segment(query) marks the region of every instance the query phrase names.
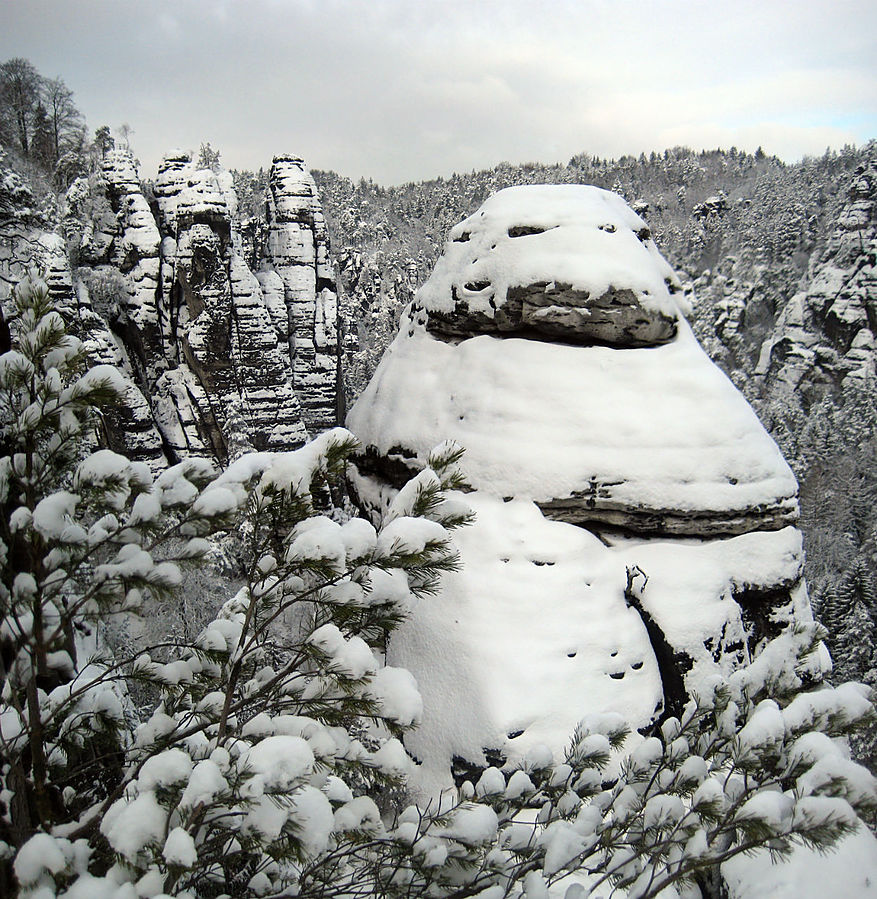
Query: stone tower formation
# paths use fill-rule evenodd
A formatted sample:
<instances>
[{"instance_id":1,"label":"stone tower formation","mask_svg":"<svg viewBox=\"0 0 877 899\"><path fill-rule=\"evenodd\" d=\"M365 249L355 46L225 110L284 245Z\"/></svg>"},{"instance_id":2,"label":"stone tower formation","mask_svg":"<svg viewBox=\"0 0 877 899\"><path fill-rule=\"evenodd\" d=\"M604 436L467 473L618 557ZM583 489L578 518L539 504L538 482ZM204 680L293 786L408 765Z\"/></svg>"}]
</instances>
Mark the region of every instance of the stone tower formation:
<instances>
[{"instance_id":1,"label":"stone tower formation","mask_svg":"<svg viewBox=\"0 0 877 899\"><path fill-rule=\"evenodd\" d=\"M338 304L325 224L315 184L301 159L286 154L275 158L271 169L259 256L248 264L237 225L237 200L229 172L197 168L188 153L172 152L161 161L155 183L144 190L130 151L116 148L105 155L100 177L76 182L69 192L64 225L67 241L54 234L21 232L16 267L22 271L31 260L48 269L54 297L88 347L92 361L116 363L131 381L125 405L107 424L110 445L157 468L191 454L212 455L222 463L244 449L285 450L300 446L307 438L337 423L343 390L341 383Z\"/></svg>"},{"instance_id":2,"label":"stone tower formation","mask_svg":"<svg viewBox=\"0 0 877 899\"><path fill-rule=\"evenodd\" d=\"M418 784L429 795L489 765L518 764L545 744L559 756L583 714L616 711L642 732L677 714L696 687L745 663L786 623L811 616L802 571L796 479L743 396L701 350L685 318L686 306L676 277L651 240L649 228L617 195L593 187L561 185L510 188L499 192L451 231L442 256L403 319L398 335L347 419L361 443L354 481L362 506L379 517L405 480L423 467L432 447L450 438L466 449L462 466L474 490L457 498L476 512L475 523L455 533L462 569L445 577L440 595L418 602L389 643L388 661L412 669L424 693L424 720L406 744L419 763Z\"/></svg>"}]
</instances>

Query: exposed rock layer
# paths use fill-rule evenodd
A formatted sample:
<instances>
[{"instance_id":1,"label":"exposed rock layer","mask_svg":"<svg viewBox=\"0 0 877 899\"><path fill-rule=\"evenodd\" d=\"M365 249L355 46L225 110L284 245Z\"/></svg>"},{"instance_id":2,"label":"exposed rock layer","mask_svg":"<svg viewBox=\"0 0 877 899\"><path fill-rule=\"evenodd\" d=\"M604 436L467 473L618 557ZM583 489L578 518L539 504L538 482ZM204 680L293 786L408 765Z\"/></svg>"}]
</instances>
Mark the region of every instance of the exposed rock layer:
<instances>
[{"instance_id":1,"label":"exposed rock layer","mask_svg":"<svg viewBox=\"0 0 877 899\"><path fill-rule=\"evenodd\" d=\"M271 175L267 245L257 274L243 260L235 221L237 202L230 173L196 168L188 153L172 152L162 161L154 187L145 193L129 150L112 150L104 156L100 176L76 181L68 193L64 224L67 241L17 217L4 222L4 270L15 277L30 260L46 271L53 294L72 329L86 337L92 360L117 364L132 380L125 406L110 424L110 445L159 466L191 453L210 453L222 462L246 447L279 450L297 447L311 434L336 423L340 388L339 330L331 262L320 205L312 179L299 158L277 157Z\"/></svg>"}]
</instances>

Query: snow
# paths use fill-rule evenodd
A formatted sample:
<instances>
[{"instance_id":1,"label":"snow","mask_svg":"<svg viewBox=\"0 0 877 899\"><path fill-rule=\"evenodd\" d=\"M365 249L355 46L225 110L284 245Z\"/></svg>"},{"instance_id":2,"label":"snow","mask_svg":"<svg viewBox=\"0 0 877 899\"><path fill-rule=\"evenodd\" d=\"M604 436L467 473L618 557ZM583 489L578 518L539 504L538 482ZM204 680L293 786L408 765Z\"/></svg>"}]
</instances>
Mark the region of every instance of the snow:
<instances>
[{"instance_id":1,"label":"snow","mask_svg":"<svg viewBox=\"0 0 877 899\"><path fill-rule=\"evenodd\" d=\"M506 786L504 795L507 799L514 800L526 793L530 793L535 791L535 787L530 778L523 770L517 770L511 775Z\"/></svg>"},{"instance_id":2,"label":"snow","mask_svg":"<svg viewBox=\"0 0 877 899\"><path fill-rule=\"evenodd\" d=\"M503 794L506 789L506 780L499 768L489 767L484 770L475 786L475 794L480 797L491 795Z\"/></svg>"},{"instance_id":3,"label":"snow","mask_svg":"<svg viewBox=\"0 0 877 899\"><path fill-rule=\"evenodd\" d=\"M700 349L688 325L681 321L677 338L664 346L622 350L599 346L584 347L481 335L453 345L431 337L422 327L403 328L386 352L371 382L348 415L348 425L363 444L386 454L395 446L407 447L425 464L432 447L449 437L465 448L464 470L473 488L499 496L518 496L541 502L599 490L598 500L609 508L632 506L646 509L741 512L752 507L777 504L788 516L796 512L796 481L777 448L742 395Z\"/></svg>"},{"instance_id":4,"label":"snow","mask_svg":"<svg viewBox=\"0 0 877 899\"><path fill-rule=\"evenodd\" d=\"M334 815L329 801L325 794L313 786L307 785L296 792L291 798L289 818L297 825L296 833L306 858L315 858L326 850L334 822Z\"/></svg>"},{"instance_id":5,"label":"snow","mask_svg":"<svg viewBox=\"0 0 877 899\"><path fill-rule=\"evenodd\" d=\"M483 747L502 749L512 765L541 743L561 751L585 711L619 711L636 727L648 722L661 695L657 666L639 615L625 605L623 590L626 582L624 562L586 530L545 519L534 504L518 500L506 503L480 492L464 496L476 513L476 523L453 533L462 558L462 570L445 577L440 595L412 601L412 615L398 628L388 649L388 663L410 669L417 679L424 703L422 725L406 737L406 745L421 762L413 779L428 794L449 786L449 761L454 754L484 765Z\"/></svg>"},{"instance_id":6,"label":"snow","mask_svg":"<svg viewBox=\"0 0 877 899\"><path fill-rule=\"evenodd\" d=\"M371 554L375 549L377 537L374 527L367 521L361 518L352 518L341 527L341 534L345 547L348 561L365 557Z\"/></svg>"},{"instance_id":7,"label":"snow","mask_svg":"<svg viewBox=\"0 0 877 899\"><path fill-rule=\"evenodd\" d=\"M456 840L466 845L472 846L487 843L495 838L498 825L497 814L488 805L464 804L454 811L448 825L441 830L442 835Z\"/></svg>"},{"instance_id":8,"label":"snow","mask_svg":"<svg viewBox=\"0 0 877 899\"><path fill-rule=\"evenodd\" d=\"M694 669L686 677L687 686L693 690L705 678L719 670L729 673L734 658L727 658L723 669L717 669L713 656L704 644L716 645L720 638L727 644L745 637L740 608L733 598L734 593L744 589L794 583L800 576L803 565L802 536L796 528L787 527L777 531L758 531L734 537L706 542L670 540L633 541L615 540L613 549L627 558L627 565L636 565L650 577L641 598L644 609L656 620L674 649L685 651L694 661Z\"/></svg>"},{"instance_id":9,"label":"snow","mask_svg":"<svg viewBox=\"0 0 877 899\"><path fill-rule=\"evenodd\" d=\"M65 491L59 491L43 498L36 506L33 513L32 523L35 530L48 540L60 540L69 524L69 519L75 511L79 499L78 495Z\"/></svg>"},{"instance_id":10,"label":"snow","mask_svg":"<svg viewBox=\"0 0 877 899\"><path fill-rule=\"evenodd\" d=\"M62 394L62 401L68 392L71 397L80 397L96 390L110 390L120 397L126 393L131 382L127 380L115 366L106 364L94 365L87 371Z\"/></svg>"},{"instance_id":11,"label":"snow","mask_svg":"<svg viewBox=\"0 0 877 899\"><path fill-rule=\"evenodd\" d=\"M855 897L859 899L875 899L877 895L877 839L864 825L860 825L856 833L843 839L832 853L821 854L800 846L795 847L788 862L772 864L768 850L759 850L750 856L739 856L722 864L722 873L728 885L730 899L825 899L829 897Z\"/></svg>"},{"instance_id":12,"label":"snow","mask_svg":"<svg viewBox=\"0 0 877 899\"><path fill-rule=\"evenodd\" d=\"M248 813L242 822L241 829L244 834L252 832L260 834L265 840L270 841L277 839L287 822L288 812L285 806L277 803L270 796L262 795L250 802Z\"/></svg>"},{"instance_id":13,"label":"snow","mask_svg":"<svg viewBox=\"0 0 877 899\"><path fill-rule=\"evenodd\" d=\"M783 717L788 728L797 730L810 729L826 720L830 716L837 716L849 722L867 715L871 706L868 686L856 683L845 683L833 688L812 691L797 695L784 710Z\"/></svg>"},{"instance_id":14,"label":"snow","mask_svg":"<svg viewBox=\"0 0 877 899\"><path fill-rule=\"evenodd\" d=\"M611 287L634 290L645 307L675 317L681 312L670 294L665 279L675 284L676 276L650 239L640 240L636 232L648 231L646 224L617 194L594 187L578 185L529 185L505 189L490 197L476 213L455 226L428 282L418 292L418 299L428 310L451 311L454 294L467 300L470 310L492 315L491 299L496 307L505 304L508 287L555 281L567 283L594 296L601 296ZM511 238L510 227L542 228L542 232ZM477 292L465 285L487 282L491 288Z\"/></svg>"},{"instance_id":15,"label":"snow","mask_svg":"<svg viewBox=\"0 0 877 899\"><path fill-rule=\"evenodd\" d=\"M374 801L369 796L360 796L355 799L351 797L342 807L335 811L333 828L336 832L347 831L352 831L363 827L370 828L380 824L381 820L380 813Z\"/></svg>"},{"instance_id":16,"label":"snow","mask_svg":"<svg viewBox=\"0 0 877 899\"><path fill-rule=\"evenodd\" d=\"M192 512L197 515L208 517L215 517L233 512L240 507L240 497L234 492L221 486L211 486L196 499L192 507Z\"/></svg>"},{"instance_id":17,"label":"snow","mask_svg":"<svg viewBox=\"0 0 877 899\"><path fill-rule=\"evenodd\" d=\"M572 825L564 821L551 822L538 838L536 844L544 848L545 854L543 870L545 874L549 876L556 873L572 861L585 847L585 839Z\"/></svg>"},{"instance_id":18,"label":"snow","mask_svg":"<svg viewBox=\"0 0 877 899\"><path fill-rule=\"evenodd\" d=\"M306 519L297 525L293 533L293 540L286 554L287 561L304 560L324 560L340 573L344 570L347 556L347 547L341 525L324 516L317 516Z\"/></svg>"},{"instance_id":19,"label":"snow","mask_svg":"<svg viewBox=\"0 0 877 899\"><path fill-rule=\"evenodd\" d=\"M191 868L196 864L198 856L194 841L191 835L183 827L176 827L169 833L163 849L163 856L168 863L186 868Z\"/></svg>"},{"instance_id":20,"label":"snow","mask_svg":"<svg viewBox=\"0 0 877 899\"><path fill-rule=\"evenodd\" d=\"M0 739L4 745L12 747L17 738L21 735L25 728L24 722L16 709L5 704L0 707Z\"/></svg>"},{"instance_id":21,"label":"snow","mask_svg":"<svg viewBox=\"0 0 877 899\"><path fill-rule=\"evenodd\" d=\"M803 559L800 533L792 527L711 541L618 539L608 546L583 528L546 519L535 504L521 499L502 501L484 490L462 496L477 516L474 523L452 534L462 560L462 570L444 576L441 594L427 599L411 599L411 615L395 633L388 649L387 663L412 670L424 699L421 725L404 739L420 763L412 779L419 796L431 795L450 786L449 767L453 755L484 766L483 748L499 749L510 766L523 762L536 745L545 744L560 753L584 713L620 713L635 730L650 722L662 695L657 663L642 620L623 598L628 568L637 564L650 576L640 601L674 646L695 660L685 680L689 690L728 675L741 658L730 652L717 662L711 649L718 634L729 644L746 637L734 592L747 588L793 582L799 577ZM749 739L767 722L767 708L746 733Z\"/></svg>"},{"instance_id":22,"label":"snow","mask_svg":"<svg viewBox=\"0 0 877 899\"><path fill-rule=\"evenodd\" d=\"M357 679L375 671L377 665L371 650L362 638L356 636L346 639L336 625L330 623L319 627L308 637L308 641L330 656L330 666L340 674Z\"/></svg>"},{"instance_id":23,"label":"snow","mask_svg":"<svg viewBox=\"0 0 877 899\"><path fill-rule=\"evenodd\" d=\"M757 793L743 803L737 812L735 818L744 821L748 819L762 821L779 832L786 830L791 822L793 812L795 808L795 800L784 792L766 790Z\"/></svg>"},{"instance_id":24,"label":"snow","mask_svg":"<svg viewBox=\"0 0 877 899\"><path fill-rule=\"evenodd\" d=\"M64 870L67 863L64 855L55 838L45 833L37 833L28 840L17 853L14 863L14 870L19 883L26 885L38 882L45 871L57 874Z\"/></svg>"},{"instance_id":25,"label":"snow","mask_svg":"<svg viewBox=\"0 0 877 899\"><path fill-rule=\"evenodd\" d=\"M246 753L245 764L261 777L264 785L268 790L287 791L313 771L314 755L306 741L300 737L287 735L274 735L264 739Z\"/></svg>"},{"instance_id":26,"label":"snow","mask_svg":"<svg viewBox=\"0 0 877 899\"><path fill-rule=\"evenodd\" d=\"M133 801L123 798L116 801L107 812L101 822L100 829L114 850L132 864L136 864L138 857L148 845L163 845L168 812L158 803L154 792L148 791L139 794Z\"/></svg>"},{"instance_id":27,"label":"snow","mask_svg":"<svg viewBox=\"0 0 877 899\"><path fill-rule=\"evenodd\" d=\"M181 808L194 808L201 804L207 804L213 801L217 795L228 788L227 782L215 760L211 758L199 761L192 772L179 803Z\"/></svg>"},{"instance_id":28,"label":"snow","mask_svg":"<svg viewBox=\"0 0 877 899\"><path fill-rule=\"evenodd\" d=\"M138 784L141 790L153 790L157 787L167 787L187 781L192 769L192 761L188 754L177 748L171 748L147 759L140 771L138 778Z\"/></svg>"},{"instance_id":29,"label":"snow","mask_svg":"<svg viewBox=\"0 0 877 899\"><path fill-rule=\"evenodd\" d=\"M372 756L370 764L379 769L388 775L396 777L406 777L411 774L414 769L414 764L400 741L394 737L384 743Z\"/></svg>"},{"instance_id":30,"label":"snow","mask_svg":"<svg viewBox=\"0 0 877 899\"><path fill-rule=\"evenodd\" d=\"M403 516L391 521L383 528L378 536L377 545L378 551L385 554L402 553L417 555L423 553L428 543L441 542L447 538L447 533L441 525L428 519Z\"/></svg>"},{"instance_id":31,"label":"snow","mask_svg":"<svg viewBox=\"0 0 877 899\"><path fill-rule=\"evenodd\" d=\"M368 693L379 701L384 716L404 727L417 724L421 719L423 711L423 701L415 678L407 669L390 666L384 666L373 675L368 686Z\"/></svg>"}]
</instances>

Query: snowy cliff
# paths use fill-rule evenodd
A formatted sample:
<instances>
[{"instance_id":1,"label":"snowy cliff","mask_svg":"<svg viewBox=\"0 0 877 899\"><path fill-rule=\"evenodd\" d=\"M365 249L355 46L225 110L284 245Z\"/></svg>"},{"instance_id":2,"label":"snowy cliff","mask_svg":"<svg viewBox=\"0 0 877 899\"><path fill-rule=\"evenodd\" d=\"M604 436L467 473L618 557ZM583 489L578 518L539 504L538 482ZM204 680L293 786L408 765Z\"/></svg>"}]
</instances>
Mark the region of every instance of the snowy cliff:
<instances>
[{"instance_id":1,"label":"snowy cliff","mask_svg":"<svg viewBox=\"0 0 877 899\"><path fill-rule=\"evenodd\" d=\"M877 154L873 154L857 170L847 189L846 199L823 254L813 261L805 283L780 312L774 329L763 345L756 373L763 379L766 392L795 392L807 406L817 402L828 392L856 383L872 390L877 371Z\"/></svg>"},{"instance_id":2,"label":"snowy cliff","mask_svg":"<svg viewBox=\"0 0 877 899\"><path fill-rule=\"evenodd\" d=\"M106 152L99 172L71 185L56 233L46 230L46 223L5 215L0 223L4 251L0 263L11 283L33 262L47 271L53 295L69 326L85 339L91 361L118 365L131 383L124 408L107 422L106 438L113 447L158 469L191 453L212 455L223 463L245 448L283 450L298 447L310 436L337 423L342 388L334 279L320 203L311 176L298 157L277 156L271 171L267 226L268 235L257 259L246 260L237 220L237 201L230 173L196 166L187 152L171 152L162 161L155 184L142 185L133 156L126 148Z\"/></svg>"},{"instance_id":3,"label":"snowy cliff","mask_svg":"<svg viewBox=\"0 0 877 899\"><path fill-rule=\"evenodd\" d=\"M458 535L463 570L446 578L441 596L418 604L389 647L389 659L414 671L424 695L424 721L407 745L420 763L421 786L431 791L488 763L520 761L543 744L560 751L584 712L618 710L638 729L678 712L685 697L703 677L728 672L750 658L759 641L796 616L810 616L801 577L802 557L794 477L746 401L700 349L686 322L676 279L651 240L647 225L614 194L582 186L531 186L501 191L454 229L432 277L418 293L373 379L348 416L348 425L363 443L354 482L362 505L381 515L406 476L422 467L431 447L448 437L465 447L464 467L475 491L464 496L477 521Z\"/></svg>"}]
</instances>

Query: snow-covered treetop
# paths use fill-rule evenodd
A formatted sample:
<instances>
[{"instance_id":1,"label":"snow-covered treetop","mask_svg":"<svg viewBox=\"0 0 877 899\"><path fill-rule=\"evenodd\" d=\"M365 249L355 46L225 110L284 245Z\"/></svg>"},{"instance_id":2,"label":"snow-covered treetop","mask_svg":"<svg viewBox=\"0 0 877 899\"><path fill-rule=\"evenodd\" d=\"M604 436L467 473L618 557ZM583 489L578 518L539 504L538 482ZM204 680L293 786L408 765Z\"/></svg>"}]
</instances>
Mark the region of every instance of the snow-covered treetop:
<instances>
[{"instance_id":1,"label":"snow-covered treetop","mask_svg":"<svg viewBox=\"0 0 877 899\"><path fill-rule=\"evenodd\" d=\"M417 301L429 311L448 312L453 311L456 297L465 298L470 310L490 315L506 302L508 288L555 282L599 298L611 289L632 291L643 308L674 318L689 311L679 303L678 279L651 239L650 227L616 193L585 185L528 185L503 189L488 199L479 210L454 227L431 276L418 293Z\"/></svg>"}]
</instances>

